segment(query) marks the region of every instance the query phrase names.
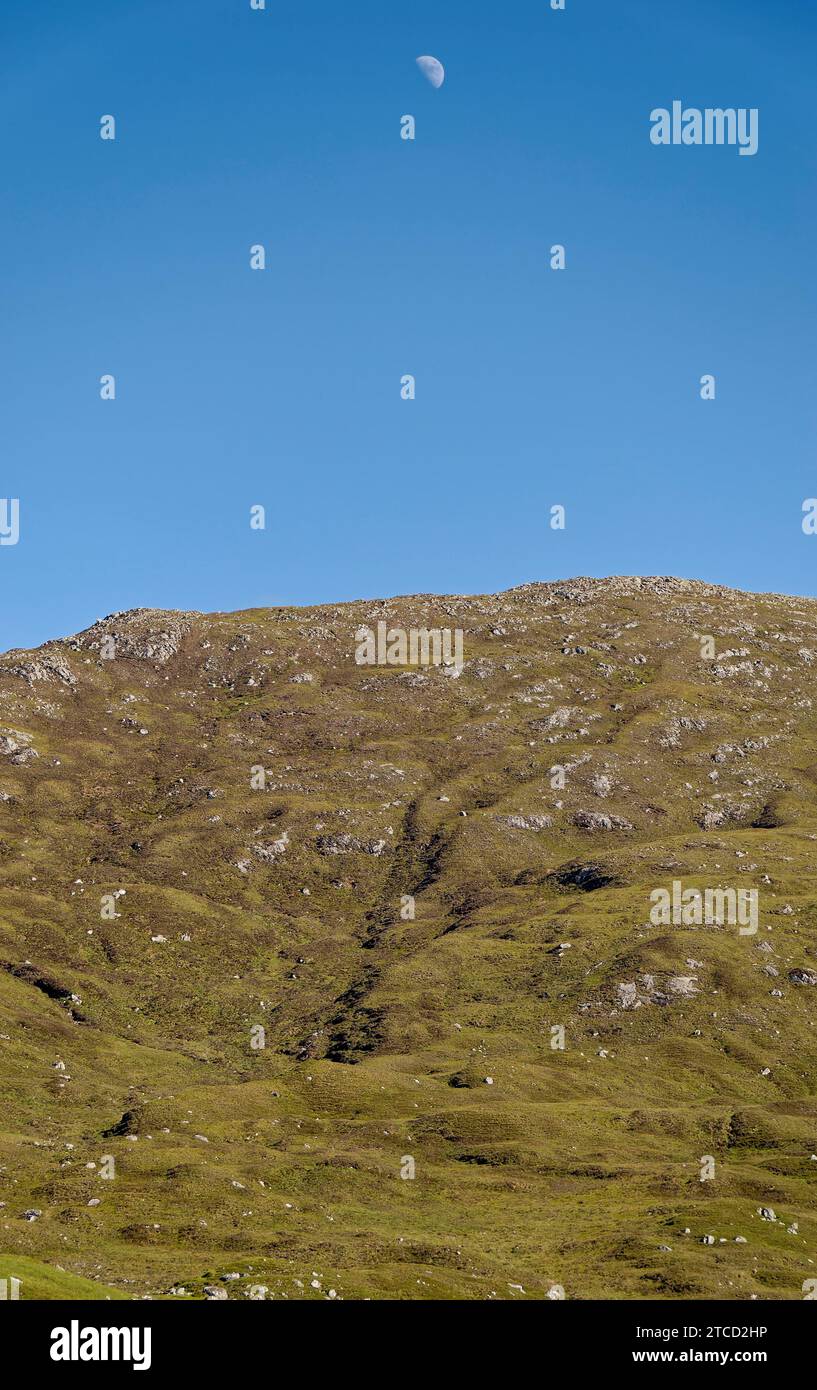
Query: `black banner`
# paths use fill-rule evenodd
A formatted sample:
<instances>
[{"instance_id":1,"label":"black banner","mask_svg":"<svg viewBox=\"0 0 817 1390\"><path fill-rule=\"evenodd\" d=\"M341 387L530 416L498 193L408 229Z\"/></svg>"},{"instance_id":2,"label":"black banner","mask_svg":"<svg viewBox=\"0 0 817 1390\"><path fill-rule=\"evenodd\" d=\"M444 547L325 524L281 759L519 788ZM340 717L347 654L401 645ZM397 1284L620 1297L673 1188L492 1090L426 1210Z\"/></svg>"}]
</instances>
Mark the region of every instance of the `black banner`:
<instances>
[{"instance_id":1,"label":"black banner","mask_svg":"<svg viewBox=\"0 0 817 1390\"><path fill-rule=\"evenodd\" d=\"M558 1358L564 1369L576 1373L601 1370L651 1379L672 1368L725 1367L779 1373L801 1366L803 1339L811 1336L815 1317L801 1302L659 1303L578 1302L476 1303L335 1303L320 1310L315 1304L236 1301L217 1304L135 1301L131 1304L8 1302L0 1308L0 1332L6 1365L11 1354L24 1349L26 1368L50 1384L72 1377L155 1375L179 1370L206 1375L224 1358L246 1368L300 1346L303 1370L312 1370L322 1357L335 1363L352 1335L367 1339L361 1345L378 1345L370 1339L386 1334L416 1351L424 1337L434 1337L436 1365L443 1359L459 1376L469 1361L490 1352L503 1355Z\"/></svg>"}]
</instances>

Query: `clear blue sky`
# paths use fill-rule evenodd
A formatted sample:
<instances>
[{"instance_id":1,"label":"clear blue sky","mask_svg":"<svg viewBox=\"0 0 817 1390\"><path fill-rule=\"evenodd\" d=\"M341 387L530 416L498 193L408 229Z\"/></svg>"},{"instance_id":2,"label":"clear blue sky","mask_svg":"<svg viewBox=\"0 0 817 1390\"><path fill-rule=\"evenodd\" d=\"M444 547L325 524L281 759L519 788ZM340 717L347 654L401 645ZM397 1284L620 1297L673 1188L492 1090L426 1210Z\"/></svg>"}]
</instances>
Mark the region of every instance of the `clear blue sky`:
<instances>
[{"instance_id":1,"label":"clear blue sky","mask_svg":"<svg viewBox=\"0 0 817 1390\"><path fill-rule=\"evenodd\" d=\"M241 0L7 0L0 10L3 211L0 227L0 497L20 497L20 542L0 548L0 650L73 632L109 611L137 606L223 609L429 591L479 592L575 574L671 573L752 588L816 594L817 541L800 530L802 500L817 494L815 355L817 167L814 72L817 8L808 0L569 0L563 14L543 0L411 0L269 0L263 13ZM731 148L656 148L649 141L649 112L678 98L687 105L759 107L760 150L752 159ZM448 75L436 92L414 66L418 54L436 54ZM267 271L249 270L251 244L266 244ZM567 245L567 271L549 269L551 244ZM101 374L116 374L117 400L99 400ZM699 378L716 374L717 400L700 401ZM99 140L99 119L116 115L117 141ZM566 531L550 530L549 507L567 506ZM250 530L249 508L266 505L266 531ZM416 375L417 400L400 400L402 374ZM417 140L400 140L401 115L416 116Z\"/></svg>"}]
</instances>

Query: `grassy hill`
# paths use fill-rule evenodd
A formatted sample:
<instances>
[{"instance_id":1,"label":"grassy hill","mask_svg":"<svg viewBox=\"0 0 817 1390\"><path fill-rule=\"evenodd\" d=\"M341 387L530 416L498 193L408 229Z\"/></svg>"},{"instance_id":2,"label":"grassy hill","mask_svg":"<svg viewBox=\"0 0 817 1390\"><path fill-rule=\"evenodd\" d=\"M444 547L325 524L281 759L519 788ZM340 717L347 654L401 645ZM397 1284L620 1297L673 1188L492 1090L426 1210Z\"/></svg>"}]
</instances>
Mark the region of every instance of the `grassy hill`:
<instances>
[{"instance_id":1,"label":"grassy hill","mask_svg":"<svg viewBox=\"0 0 817 1390\"><path fill-rule=\"evenodd\" d=\"M76 637L0 657L0 1268L23 1279L22 1297L74 1298L77 1286L127 1296L337 1298L797 1299L817 1270L817 721L817 602L670 579L575 580L477 597L423 597L210 615L139 610L106 618ZM356 665L356 628L461 628L464 669ZM651 893L676 881L686 889L757 889L758 931L743 935L735 923L653 925Z\"/></svg>"}]
</instances>

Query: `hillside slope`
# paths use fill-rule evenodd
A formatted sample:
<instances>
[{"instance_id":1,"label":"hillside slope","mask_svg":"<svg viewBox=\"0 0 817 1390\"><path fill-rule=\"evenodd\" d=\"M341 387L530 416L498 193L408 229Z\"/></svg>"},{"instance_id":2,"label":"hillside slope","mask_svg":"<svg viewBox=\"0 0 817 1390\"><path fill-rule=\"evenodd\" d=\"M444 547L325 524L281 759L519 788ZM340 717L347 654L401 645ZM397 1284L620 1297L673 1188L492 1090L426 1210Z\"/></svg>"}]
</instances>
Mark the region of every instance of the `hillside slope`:
<instances>
[{"instance_id":1,"label":"hillside slope","mask_svg":"<svg viewBox=\"0 0 817 1390\"><path fill-rule=\"evenodd\" d=\"M572 580L483 597L422 597L211 615L140 610L108 617L75 637L0 658L0 1254L10 1274L16 1258L138 1296L220 1289L231 1297L341 1298L803 1298L803 1280L817 1276L817 851L816 602L671 579ZM357 628L461 628L464 668L357 665ZM651 892L671 887L757 890L757 932L729 922L653 924Z\"/></svg>"}]
</instances>

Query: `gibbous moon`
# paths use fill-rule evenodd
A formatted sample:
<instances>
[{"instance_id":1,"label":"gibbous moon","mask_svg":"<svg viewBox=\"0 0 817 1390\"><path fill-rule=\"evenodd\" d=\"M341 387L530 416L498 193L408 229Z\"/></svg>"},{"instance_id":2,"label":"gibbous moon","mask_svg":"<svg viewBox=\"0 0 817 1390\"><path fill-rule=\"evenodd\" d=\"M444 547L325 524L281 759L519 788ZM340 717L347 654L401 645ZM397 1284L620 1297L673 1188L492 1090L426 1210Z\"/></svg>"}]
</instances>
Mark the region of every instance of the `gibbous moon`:
<instances>
[{"instance_id":1,"label":"gibbous moon","mask_svg":"<svg viewBox=\"0 0 817 1390\"><path fill-rule=\"evenodd\" d=\"M416 62L421 71L435 89L439 89L443 84L445 77L445 71L443 66L435 57L426 55L417 58Z\"/></svg>"}]
</instances>

